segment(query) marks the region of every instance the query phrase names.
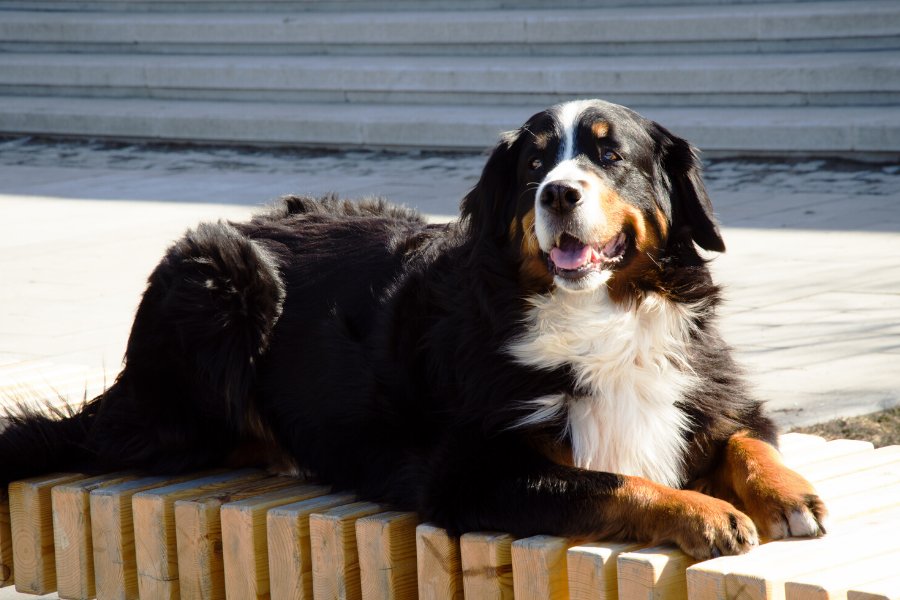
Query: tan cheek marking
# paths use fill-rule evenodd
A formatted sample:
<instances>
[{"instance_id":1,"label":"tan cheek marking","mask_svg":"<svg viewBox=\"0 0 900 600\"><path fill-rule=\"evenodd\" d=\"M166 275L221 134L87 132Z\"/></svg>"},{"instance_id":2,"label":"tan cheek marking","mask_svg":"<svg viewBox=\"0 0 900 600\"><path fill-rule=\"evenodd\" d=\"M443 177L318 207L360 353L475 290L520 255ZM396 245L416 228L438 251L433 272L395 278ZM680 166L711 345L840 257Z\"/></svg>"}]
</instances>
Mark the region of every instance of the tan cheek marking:
<instances>
[{"instance_id":1,"label":"tan cheek marking","mask_svg":"<svg viewBox=\"0 0 900 600\"><path fill-rule=\"evenodd\" d=\"M521 260L519 272L522 289L537 290L545 288L552 283L552 277L548 269L546 261L542 258L540 248L535 234L534 227L535 216L534 209L530 209L520 220L510 225L511 240L515 239L514 235L521 234L520 246Z\"/></svg>"},{"instance_id":2,"label":"tan cheek marking","mask_svg":"<svg viewBox=\"0 0 900 600\"><path fill-rule=\"evenodd\" d=\"M521 220L522 226L522 248L523 254L533 256L539 255L540 250L534 227L535 219L535 212L533 208L525 214Z\"/></svg>"},{"instance_id":3,"label":"tan cheek marking","mask_svg":"<svg viewBox=\"0 0 900 600\"><path fill-rule=\"evenodd\" d=\"M518 222L515 218L509 225L508 234L509 240L515 240L518 234Z\"/></svg>"},{"instance_id":4,"label":"tan cheek marking","mask_svg":"<svg viewBox=\"0 0 900 600\"><path fill-rule=\"evenodd\" d=\"M655 212L661 238L662 239L666 239L668 235L668 223L664 213L661 209L657 207Z\"/></svg>"},{"instance_id":5,"label":"tan cheek marking","mask_svg":"<svg viewBox=\"0 0 900 600\"><path fill-rule=\"evenodd\" d=\"M634 231L636 247L643 253L651 252L657 249L660 241L657 237L656 232L647 222L647 218L641 210L623 201L615 191L610 190L601 196L603 210L607 220L607 226L600 239L608 239L615 235L624 228L625 224L629 224ZM662 212L657 209L657 219L663 232L666 226Z\"/></svg>"},{"instance_id":6,"label":"tan cheek marking","mask_svg":"<svg viewBox=\"0 0 900 600\"><path fill-rule=\"evenodd\" d=\"M599 138L603 138L608 134L609 130L609 123L602 121L600 121L593 124L591 128L593 133L595 137Z\"/></svg>"},{"instance_id":7,"label":"tan cheek marking","mask_svg":"<svg viewBox=\"0 0 900 600\"><path fill-rule=\"evenodd\" d=\"M611 238L620 232L626 222L631 220L632 209L627 205L615 191L603 186L600 196L601 208L604 214L606 222L604 229L598 236L600 240L605 241Z\"/></svg>"}]
</instances>

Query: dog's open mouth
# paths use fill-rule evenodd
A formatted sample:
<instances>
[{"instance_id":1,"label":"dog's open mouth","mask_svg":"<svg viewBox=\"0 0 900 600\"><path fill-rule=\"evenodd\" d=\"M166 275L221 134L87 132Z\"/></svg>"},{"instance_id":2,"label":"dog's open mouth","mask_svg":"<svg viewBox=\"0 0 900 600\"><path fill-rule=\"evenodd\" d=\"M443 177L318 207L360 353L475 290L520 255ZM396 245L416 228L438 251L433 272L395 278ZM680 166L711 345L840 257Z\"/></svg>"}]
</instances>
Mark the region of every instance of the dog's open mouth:
<instances>
[{"instance_id":1,"label":"dog's open mouth","mask_svg":"<svg viewBox=\"0 0 900 600\"><path fill-rule=\"evenodd\" d=\"M563 234L547 256L551 273L567 279L578 279L585 276L591 272L612 268L623 259L627 248L627 237L623 231L607 241L594 244L587 244L567 233Z\"/></svg>"}]
</instances>

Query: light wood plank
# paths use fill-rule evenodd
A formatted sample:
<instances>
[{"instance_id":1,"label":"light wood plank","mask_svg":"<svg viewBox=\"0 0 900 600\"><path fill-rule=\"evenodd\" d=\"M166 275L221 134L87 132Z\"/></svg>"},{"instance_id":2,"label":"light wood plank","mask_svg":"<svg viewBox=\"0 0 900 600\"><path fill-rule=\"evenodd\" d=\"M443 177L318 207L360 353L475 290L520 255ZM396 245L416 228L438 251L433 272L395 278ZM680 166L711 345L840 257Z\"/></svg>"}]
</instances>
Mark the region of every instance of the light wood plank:
<instances>
[{"instance_id":1,"label":"light wood plank","mask_svg":"<svg viewBox=\"0 0 900 600\"><path fill-rule=\"evenodd\" d=\"M598 542L571 547L567 552L567 561L568 581L570 600L618 600L617 566L618 556L625 552L633 552L642 548L643 544L606 542Z\"/></svg>"},{"instance_id":2,"label":"light wood plank","mask_svg":"<svg viewBox=\"0 0 900 600\"><path fill-rule=\"evenodd\" d=\"M264 472L252 469L215 474L137 493L132 499L135 539L140 541L135 547L138 576L138 589L141 598L166 599L179 599L177 548L175 528L174 505L176 501L206 494L250 481L258 481L266 476Z\"/></svg>"},{"instance_id":3,"label":"light wood plank","mask_svg":"<svg viewBox=\"0 0 900 600\"><path fill-rule=\"evenodd\" d=\"M618 593L620 598L665 598L669 600L686 600L688 596L686 577L686 569L698 561L673 546L658 546L632 552L622 553L618 558Z\"/></svg>"},{"instance_id":4,"label":"light wood plank","mask_svg":"<svg viewBox=\"0 0 900 600\"><path fill-rule=\"evenodd\" d=\"M460 550L463 575L464 595L466 599L475 598L489 600L512 600L514 591L511 548L514 538L507 533L465 533L460 539Z\"/></svg>"},{"instance_id":5,"label":"light wood plank","mask_svg":"<svg viewBox=\"0 0 900 600\"><path fill-rule=\"evenodd\" d=\"M312 514L310 518L310 539L312 554L313 588L315 600L361 600L362 596L357 547L355 523L360 518L383 511L380 505L368 502L357 502L333 508L322 513Z\"/></svg>"},{"instance_id":6,"label":"light wood plank","mask_svg":"<svg viewBox=\"0 0 900 600\"><path fill-rule=\"evenodd\" d=\"M900 562L900 549L872 556L858 559L853 556L848 557L846 562L825 570L821 569L791 578L785 582L785 600L833 600L845 598L848 590L855 586L873 582L896 570Z\"/></svg>"},{"instance_id":7,"label":"light wood plank","mask_svg":"<svg viewBox=\"0 0 900 600\"><path fill-rule=\"evenodd\" d=\"M802 453L810 448L825 444L826 440L819 436L797 433L789 433L779 436L779 449L783 456L787 457Z\"/></svg>"},{"instance_id":8,"label":"light wood plank","mask_svg":"<svg viewBox=\"0 0 900 600\"><path fill-rule=\"evenodd\" d=\"M689 600L720 600L726 598L725 578L732 568L738 568L748 554L739 556L726 556L698 563L686 569L686 581Z\"/></svg>"},{"instance_id":9,"label":"light wood plank","mask_svg":"<svg viewBox=\"0 0 900 600\"><path fill-rule=\"evenodd\" d=\"M135 474L117 473L85 479L54 487L51 492L56 570L57 574L57 590L60 598L74 600L88 600L96 595L90 511L90 493L95 490L138 478Z\"/></svg>"},{"instance_id":10,"label":"light wood plank","mask_svg":"<svg viewBox=\"0 0 900 600\"><path fill-rule=\"evenodd\" d=\"M900 529L900 523L895 523L891 526L861 528L841 536L837 535L820 539L795 540L791 542L784 542L780 548L769 550L770 543L758 548L753 559L742 563L725 576L725 595L739 596L744 600L784 600L784 583L792 577L816 570L830 569L845 563L851 555L855 560L864 559L889 551L900 550L900 538L896 537Z\"/></svg>"},{"instance_id":11,"label":"light wood plank","mask_svg":"<svg viewBox=\"0 0 900 600\"><path fill-rule=\"evenodd\" d=\"M832 499L826 499L826 504L829 511L827 522L829 531L835 526L840 527L866 517L896 508L900 502L900 483L895 484L873 490L862 490L856 493Z\"/></svg>"},{"instance_id":12,"label":"light wood plank","mask_svg":"<svg viewBox=\"0 0 900 600\"><path fill-rule=\"evenodd\" d=\"M12 532L11 528L9 500L7 489L0 489L0 587L12 585L14 581L14 561L12 551Z\"/></svg>"},{"instance_id":13,"label":"light wood plank","mask_svg":"<svg viewBox=\"0 0 900 600\"><path fill-rule=\"evenodd\" d=\"M856 586L847 592L847 600L900 600L900 573L895 573L887 577L878 581Z\"/></svg>"},{"instance_id":14,"label":"light wood plank","mask_svg":"<svg viewBox=\"0 0 900 600\"><path fill-rule=\"evenodd\" d=\"M389 511L361 518L356 522L356 532L360 569L361 591L363 600L414 600L417 596L416 527L419 522L418 516L412 512Z\"/></svg>"},{"instance_id":15,"label":"light wood plank","mask_svg":"<svg viewBox=\"0 0 900 600\"><path fill-rule=\"evenodd\" d=\"M297 484L290 487L250 498L222 505L220 513L222 533L226 597L236 599L269 598L268 552L266 526L266 514L269 509L312 498L326 495L330 488L318 485Z\"/></svg>"},{"instance_id":16,"label":"light wood plank","mask_svg":"<svg viewBox=\"0 0 900 600\"><path fill-rule=\"evenodd\" d=\"M568 598L568 573L566 561L566 555L568 548L576 544L571 540L555 536L539 535L514 541L511 552L513 571L514 596L519 600L540 599L564 600Z\"/></svg>"},{"instance_id":17,"label":"light wood plank","mask_svg":"<svg viewBox=\"0 0 900 600\"><path fill-rule=\"evenodd\" d=\"M874 447L871 442L856 440L839 439L826 442L824 445L818 445L806 451L794 453L784 458L784 463L791 468L797 470L802 470L804 466L812 465L835 458L860 455L858 454L873 451Z\"/></svg>"},{"instance_id":18,"label":"light wood plank","mask_svg":"<svg viewBox=\"0 0 900 600\"><path fill-rule=\"evenodd\" d=\"M838 498L863 490L874 490L894 484L900 483L900 462L894 462L873 467L866 467L855 472L815 483L816 490L825 499Z\"/></svg>"},{"instance_id":19,"label":"light wood plank","mask_svg":"<svg viewBox=\"0 0 900 600\"><path fill-rule=\"evenodd\" d=\"M51 490L55 486L81 479L83 475L71 474L56 474L47 476L37 477L11 483L9 489L12 546L16 589L24 593L44 595L55 591L57 582L55 567Z\"/></svg>"},{"instance_id":20,"label":"light wood plank","mask_svg":"<svg viewBox=\"0 0 900 600\"><path fill-rule=\"evenodd\" d=\"M686 572L688 593L691 600L714 600L728 597L736 591L742 580L761 575L769 577L768 583L755 581L748 582L756 589L741 590L749 600L754 597L767 597L773 587L772 582L780 576L789 577L792 573L782 572L803 561L813 561L813 569L826 568L834 564L843 564L848 553L852 554L859 548L870 547L867 542L870 537L880 538L885 525L867 525L865 526L833 531L823 538L815 539L793 539L774 541L761 546L744 555L723 557L699 563L688 568ZM888 525L888 533L894 528L900 534L900 524Z\"/></svg>"},{"instance_id":21,"label":"light wood plank","mask_svg":"<svg viewBox=\"0 0 900 600\"><path fill-rule=\"evenodd\" d=\"M264 479L253 480L231 487L188 499L176 501L174 506L179 585L181 596L185 598L225 599L225 584L222 531L219 508L224 504L249 498L296 485L297 479L286 477L272 477Z\"/></svg>"},{"instance_id":22,"label":"light wood plank","mask_svg":"<svg viewBox=\"0 0 900 600\"><path fill-rule=\"evenodd\" d=\"M833 478L893 463L900 463L900 444L876 449L872 451L848 456L839 457L825 461L803 466L799 472L815 484Z\"/></svg>"},{"instance_id":23,"label":"light wood plank","mask_svg":"<svg viewBox=\"0 0 900 600\"><path fill-rule=\"evenodd\" d=\"M198 477L194 474L175 477L154 476L141 478L92 491L90 495L92 540L94 559L95 585L98 600L136 600L138 596L137 572L132 501L133 495L146 490L167 486Z\"/></svg>"},{"instance_id":24,"label":"light wood plank","mask_svg":"<svg viewBox=\"0 0 900 600\"><path fill-rule=\"evenodd\" d=\"M418 578L418 595L421 600L463 600L463 587L459 540L449 535L445 529L429 524L421 524L416 529L416 546Z\"/></svg>"},{"instance_id":25,"label":"light wood plank","mask_svg":"<svg viewBox=\"0 0 900 600\"><path fill-rule=\"evenodd\" d=\"M356 498L351 494L331 494L274 508L267 512L267 528L270 592L272 600L312 600L313 594L312 564L309 521L312 514L350 503Z\"/></svg>"}]
</instances>

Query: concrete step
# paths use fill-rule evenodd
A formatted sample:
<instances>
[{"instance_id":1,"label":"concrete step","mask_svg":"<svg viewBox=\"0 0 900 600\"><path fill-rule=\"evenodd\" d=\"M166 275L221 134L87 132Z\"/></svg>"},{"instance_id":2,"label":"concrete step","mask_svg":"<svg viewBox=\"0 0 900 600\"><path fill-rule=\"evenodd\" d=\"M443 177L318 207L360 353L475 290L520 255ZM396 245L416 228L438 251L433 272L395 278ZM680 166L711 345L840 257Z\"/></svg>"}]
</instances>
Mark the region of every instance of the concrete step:
<instances>
[{"instance_id":1,"label":"concrete step","mask_svg":"<svg viewBox=\"0 0 900 600\"><path fill-rule=\"evenodd\" d=\"M0 10L16 10L116 12L266 12L271 11L312 12L366 11L449 10L520 9L526 8L547 9L550 5L553 9L568 8L596 8L598 0L555 0L550 4L545 0L252 0L66 0L0 0ZM673 0L603 0L604 7L639 7L672 6ZM759 0L678 0L677 4L684 6L704 6L730 4L756 4ZM768 0L769 3L786 3L798 0ZM804 1L822 1L818 0L799 0Z\"/></svg>"},{"instance_id":2,"label":"concrete step","mask_svg":"<svg viewBox=\"0 0 900 600\"><path fill-rule=\"evenodd\" d=\"M900 51L806 54L771 54L763 60L753 55L674 57L624 57L602 62L593 57L570 57L563 61L550 57L410 57L400 61L392 57L279 56L210 56L9 54L0 61L0 95L62 95L69 96L349 103L547 105L575 97L589 96L602 89L605 98L628 105L655 106L744 106L873 105L900 104Z\"/></svg>"},{"instance_id":3,"label":"concrete step","mask_svg":"<svg viewBox=\"0 0 900 600\"><path fill-rule=\"evenodd\" d=\"M900 3L895 0L856 0L852 2L801 2L774 4L731 4L655 7L651 10L629 7L595 9L501 10L299 13L115 13L16 11L3 12L0 21L0 52L167 53L249 54L253 53L389 55L535 55L606 56L636 54L668 55L673 54L827 51L900 48Z\"/></svg>"},{"instance_id":4,"label":"concrete step","mask_svg":"<svg viewBox=\"0 0 900 600\"><path fill-rule=\"evenodd\" d=\"M0 96L0 134L37 134L240 144L274 144L304 146L384 148L475 149L492 146L501 130L515 128L540 107L432 105L356 105L226 102L92 99ZM900 112L893 107L737 108L702 108L649 108L641 112L689 139L711 155L761 153L888 153L892 158L900 154Z\"/></svg>"}]
</instances>

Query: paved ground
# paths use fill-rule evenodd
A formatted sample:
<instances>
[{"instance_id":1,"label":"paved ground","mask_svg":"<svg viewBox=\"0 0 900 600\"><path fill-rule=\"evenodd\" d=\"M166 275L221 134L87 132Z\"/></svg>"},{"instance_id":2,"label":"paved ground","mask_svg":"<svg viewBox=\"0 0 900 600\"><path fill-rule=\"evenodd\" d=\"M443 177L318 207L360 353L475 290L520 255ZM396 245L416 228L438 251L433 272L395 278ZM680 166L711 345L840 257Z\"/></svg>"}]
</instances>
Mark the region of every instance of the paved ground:
<instances>
[{"instance_id":1,"label":"paved ground","mask_svg":"<svg viewBox=\"0 0 900 600\"><path fill-rule=\"evenodd\" d=\"M0 366L0 377L29 372L29 382L38 380L41 368L28 366L43 360L104 370L110 379L118 368L132 316L146 277L168 243L198 219L245 218L259 205L287 192L336 192L352 196L381 194L445 219L455 214L458 200L475 181L485 158L479 155L390 154L357 152L333 154L242 149L184 148L44 142L0 139ZM711 162L707 177L730 250L712 263L718 278L728 289L723 326L762 397L769 399L780 424L786 427L900 404L900 167L846 162L728 161ZM79 385L80 370L68 377Z\"/></svg>"}]
</instances>

